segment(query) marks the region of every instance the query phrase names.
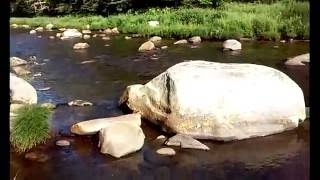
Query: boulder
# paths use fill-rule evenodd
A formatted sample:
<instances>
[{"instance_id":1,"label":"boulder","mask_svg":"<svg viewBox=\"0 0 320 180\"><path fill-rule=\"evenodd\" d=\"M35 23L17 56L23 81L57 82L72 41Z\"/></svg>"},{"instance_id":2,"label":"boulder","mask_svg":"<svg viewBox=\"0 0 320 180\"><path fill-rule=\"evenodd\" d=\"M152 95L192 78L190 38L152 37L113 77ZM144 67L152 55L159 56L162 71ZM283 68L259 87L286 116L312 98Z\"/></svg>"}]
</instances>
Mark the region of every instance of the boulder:
<instances>
[{"instance_id":1,"label":"boulder","mask_svg":"<svg viewBox=\"0 0 320 180\"><path fill-rule=\"evenodd\" d=\"M80 135L91 135L97 133L100 129L104 128L109 125L115 123L119 122L133 124L131 125L140 126L141 124L141 115L136 113L135 114L131 114L114 117L104 118L95 119L91 120L85 121L80 122L72 126L70 130L71 130L72 133Z\"/></svg>"},{"instance_id":2,"label":"boulder","mask_svg":"<svg viewBox=\"0 0 320 180\"><path fill-rule=\"evenodd\" d=\"M37 31L41 32L45 29L43 27L38 27L34 29Z\"/></svg>"},{"instance_id":3,"label":"boulder","mask_svg":"<svg viewBox=\"0 0 320 180\"><path fill-rule=\"evenodd\" d=\"M14 66L16 67L12 67L12 69L16 75L17 74L19 76L21 76L31 74L31 71L27 70L26 67L22 66Z\"/></svg>"},{"instance_id":4,"label":"boulder","mask_svg":"<svg viewBox=\"0 0 320 180\"><path fill-rule=\"evenodd\" d=\"M302 66L304 66L306 62L307 63L310 63L310 55L309 53L305 53L307 54L303 54L292 58L289 58L285 63L285 65Z\"/></svg>"},{"instance_id":5,"label":"boulder","mask_svg":"<svg viewBox=\"0 0 320 180\"><path fill-rule=\"evenodd\" d=\"M73 49L85 49L90 47L91 46L87 43L76 43L75 45L74 43Z\"/></svg>"},{"instance_id":6,"label":"boulder","mask_svg":"<svg viewBox=\"0 0 320 180\"><path fill-rule=\"evenodd\" d=\"M10 57L10 67L13 67L22 65L26 65L27 63L27 61L22 59L18 57Z\"/></svg>"},{"instance_id":7,"label":"boulder","mask_svg":"<svg viewBox=\"0 0 320 180\"><path fill-rule=\"evenodd\" d=\"M153 42L157 42L162 40L162 38L158 36L154 36L150 38L149 41Z\"/></svg>"},{"instance_id":8,"label":"boulder","mask_svg":"<svg viewBox=\"0 0 320 180\"><path fill-rule=\"evenodd\" d=\"M85 34L84 36L83 34L83 39L90 39L90 35Z\"/></svg>"},{"instance_id":9,"label":"boulder","mask_svg":"<svg viewBox=\"0 0 320 180\"><path fill-rule=\"evenodd\" d=\"M37 102L37 93L33 86L31 85L26 81L18 77L11 73L10 74L10 97L12 102L15 103L32 104L36 104Z\"/></svg>"},{"instance_id":10,"label":"boulder","mask_svg":"<svg viewBox=\"0 0 320 180\"><path fill-rule=\"evenodd\" d=\"M285 74L275 69L266 66L251 64L221 63L202 61L191 61L179 63L171 67L144 85L139 84L128 86L121 97L119 103L122 107L126 106L135 112L139 112L144 118L154 123L162 126L166 131L188 135L200 139L212 139L225 141L242 139L273 134L292 129L297 127L299 122L306 118L304 96L300 87L291 79Z\"/></svg>"},{"instance_id":11,"label":"boulder","mask_svg":"<svg viewBox=\"0 0 320 180\"><path fill-rule=\"evenodd\" d=\"M155 27L159 25L159 21L148 21L148 25L152 27Z\"/></svg>"},{"instance_id":12,"label":"boulder","mask_svg":"<svg viewBox=\"0 0 320 180\"><path fill-rule=\"evenodd\" d=\"M50 23L48 24L47 24L45 28L48 30L53 30L51 29L55 26L54 25Z\"/></svg>"},{"instance_id":13,"label":"boulder","mask_svg":"<svg viewBox=\"0 0 320 180\"><path fill-rule=\"evenodd\" d=\"M190 38L189 37L189 42L196 44L196 43L200 43L201 41L201 37L199 36L195 36Z\"/></svg>"},{"instance_id":14,"label":"boulder","mask_svg":"<svg viewBox=\"0 0 320 180\"><path fill-rule=\"evenodd\" d=\"M28 33L31 34L36 34L36 30L32 30Z\"/></svg>"},{"instance_id":15,"label":"boulder","mask_svg":"<svg viewBox=\"0 0 320 180\"><path fill-rule=\"evenodd\" d=\"M82 33L80 32L76 29L69 29L65 30L62 34L63 37L70 38L75 38L80 37L80 38L82 37Z\"/></svg>"},{"instance_id":16,"label":"boulder","mask_svg":"<svg viewBox=\"0 0 320 180\"><path fill-rule=\"evenodd\" d=\"M111 32L114 34L119 34L120 33L116 27L112 29L111 28Z\"/></svg>"},{"instance_id":17,"label":"boulder","mask_svg":"<svg viewBox=\"0 0 320 180\"><path fill-rule=\"evenodd\" d=\"M85 34L91 34L92 33L91 30L82 30L82 33Z\"/></svg>"},{"instance_id":18,"label":"boulder","mask_svg":"<svg viewBox=\"0 0 320 180\"><path fill-rule=\"evenodd\" d=\"M49 36L49 39L55 39L55 36Z\"/></svg>"},{"instance_id":19,"label":"boulder","mask_svg":"<svg viewBox=\"0 0 320 180\"><path fill-rule=\"evenodd\" d=\"M106 28L103 32L106 34L112 34L112 31L109 27L107 30Z\"/></svg>"},{"instance_id":20,"label":"boulder","mask_svg":"<svg viewBox=\"0 0 320 180\"><path fill-rule=\"evenodd\" d=\"M176 154L175 150L171 148L161 148L156 151L156 152L161 155L165 155L172 156Z\"/></svg>"},{"instance_id":21,"label":"boulder","mask_svg":"<svg viewBox=\"0 0 320 180\"><path fill-rule=\"evenodd\" d=\"M154 43L150 41L148 41L144 43L139 47L138 51L146 51L153 50L155 47Z\"/></svg>"},{"instance_id":22,"label":"boulder","mask_svg":"<svg viewBox=\"0 0 320 180\"><path fill-rule=\"evenodd\" d=\"M186 135L180 134L178 134L168 139L165 143L166 145L171 146L180 146L181 148L198 149L205 150L209 150L211 149L197 140L192 138L192 137Z\"/></svg>"},{"instance_id":23,"label":"boulder","mask_svg":"<svg viewBox=\"0 0 320 180\"><path fill-rule=\"evenodd\" d=\"M223 46L224 50L241 50L242 48L242 46L240 42L234 39L231 39L227 40L223 42Z\"/></svg>"},{"instance_id":24,"label":"boulder","mask_svg":"<svg viewBox=\"0 0 320 180\"><path fill-rule=\"evenodd\" d=\"M129 36L125 36L126 41L127 40L131 39L133 38Z\"/></svg>"},{"instance_id":25,"label":"boulder","mask_svg":"<svg viewBox=\"0 0 320 180\"><path fill-rule=\"evenodd\" d=\"M137 151L141 149L144 143L145 136L141 128L138 126L126 123L122 123L118 122L119 123L115 123L111 124L100 130L99 137L99 147L101 147L101 153L106 154L108 154L114 157L119 158L126 155Z\"/></svg>"},{"instance_id":26,"label":"boulder","mask_svg":"<svg viewBox=\"0 0 320 180\"><path fill-rule=\"evenodd\" d=\"M176 45L177 44L185 44L189 42L185 39L181 39L183 40L179 40L173 43Z\"/></svg>"}]
</instances>

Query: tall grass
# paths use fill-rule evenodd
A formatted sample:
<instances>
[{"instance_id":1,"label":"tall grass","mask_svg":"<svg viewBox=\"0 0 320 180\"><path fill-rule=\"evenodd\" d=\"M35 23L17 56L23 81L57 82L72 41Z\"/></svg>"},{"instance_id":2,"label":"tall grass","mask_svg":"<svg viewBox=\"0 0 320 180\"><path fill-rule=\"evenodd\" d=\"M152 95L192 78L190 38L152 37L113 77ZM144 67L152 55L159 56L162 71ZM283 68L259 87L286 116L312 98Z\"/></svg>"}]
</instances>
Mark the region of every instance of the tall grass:
<instances>
[{"instance_id":1,"label":"tall grass","mask_svg":"<svg viewBox=\"0 0 320 180\"><path fill-rule=\"evenodd\" d=\"M226 3L221 7L214 9L204 8L156 9L151 9L145 12L138 13L136 12L116 15L107 17L97 16L89 16L85 17L77 16L49 17L21 18L11 18L11 23L20 24L28 24L32 26L43 26L49 23L53 23L58 28L62 27L77 28L84 28L88 23L92 29L101 29L113 27L117 27L122 33L138 33L145 36L158 35L165 37L175 37L184 38L196 35L206 38L216 38L220 39L248 37L269 39L290 38L309 38L309 2L284 1L271 4L249 3ZM150 20L158 20L161 24L157 27L149 27L147 23Z\"/></svg>"},{"instance_id":2,"label":"tall grass","mask_svg":"<svg viewBox=\"0 0 320 180\"><path fill-rule=\"evenodd\" d=\"M48 121L52 113L48 108L42 107L38 105L27 105L20 108L15 112L17 115L14 120L13 124L13 128L10 135L10 141L15 148L16 152L24 152L30 149L38 144L45 142L49 135L49 123Z\"/></svg>"}]
</instances>

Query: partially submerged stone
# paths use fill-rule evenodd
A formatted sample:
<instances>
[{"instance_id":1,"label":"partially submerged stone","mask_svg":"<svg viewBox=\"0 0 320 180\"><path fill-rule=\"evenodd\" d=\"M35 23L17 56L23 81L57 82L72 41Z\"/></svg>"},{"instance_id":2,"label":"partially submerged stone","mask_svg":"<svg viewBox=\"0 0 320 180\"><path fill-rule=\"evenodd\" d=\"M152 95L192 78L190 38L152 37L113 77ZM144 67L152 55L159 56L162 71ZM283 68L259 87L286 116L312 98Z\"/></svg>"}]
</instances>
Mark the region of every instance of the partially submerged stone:
<instances>
[{"instance_id":1,"label":"partially submerged stone","mask_svg":"<svg viewBox=\"0 0 320 180\"><path fill-rule=\"evenodd\" d=\"M112 34L112 30L109 28L105 29L103 32L106 34Z\"/></svg>"},{"instance_id":2,"label":"partially submerged stone","mask_svg":"<svg viewBox=\"0 0 320 180\"><path fill-rule=\"evenodd\" d=\"M67 105L72 106L82 106L80 107L85 106L92 106L93 104L91 102L82 100L74 100L67 103L69 104Z\"/></svg>"},{"instance_id":3,"label":"partially submerged stone","mask_svg":"<svg viewBox=\"0 0 320 180\"><path fill-rule=\"evenodd\" d=\"M110 37L102 37L102 40L110 40Z\"/></svg>"},{"instance_id":4,"label":"partially submerged stone","mask_svg":"<svg viewBox=\"0 0 320 180\"><path fill-rule=\"evenodd\" d=\"M111 29L111 32L114 34L119 34L120 33L118 29L117 28L116 26L115 28Z\"/></svg>"},{"instance_id":5,"label":"partially submerged stone","mask_svg":"<svg viewBox=\"0 0 320 180\"><path fill-rule=\"evenodd\" d=\"M65 140L59 140L57 141L56 142L57 147L58 146L62 146L62 147L66 146L70 146L71 143L69 141Z\"/></svg>"},{"instance_id":6,"label":"partially submerged stone","mask_svg":"<svg viewBox=\"0 0 320 180\"><path fill-rule=\"evenodd\" d=\"M72 126L70 130L71 130L72 133L80 135L89 135L97 133L100 129L104 128L109 125L111 124L120 122L127 123L137 126L140 126L141 124L141 115L136 113L132 114L131 114L114 117L104 118L95 119L91 120L85 121L80 122Z\"/></svg>"},{"instance_id":7,"label":"partially submerged stone","mask_svg":"<svg viewBox=\"0 0 320 180\"><path fill-rule=\"evenodd\" d=\"M161 148L156 151L156 152L161 155L163 155L172 156L176 154L175 150L171 148Z\"/></svg>"},{"instance_id":8,"label":"partially submerged stone","mask_svg":"<svg viewBox=\"0 0 320 180\"><path fill-rule=\"evenodd\" d=\"M27 61L22 59L18 57L10 57L10 67L13 67L22 65L26 65L28 62Z\"/></svg>"},{"instance_id":9,"label":"partially submerged stone","mask_svg":"<svg viewBox=\"0 0 320 180\"><path fill-rule=\"evenodd\" d=\"M31 34L36 34L36 30L32 30L28 33Z\"/></svg>"},{"instance_id":10,"label":"partially submerged stone","mask_svg":"<svg viewBox=\"0 0 320 180\"><path fill-rule=\"evenodd\" d=\"M49 36L49 39L55 39L55 36Z\"/></svg>"},{"instance_id":11,"label":"partially submerged stone","mask_svg":"<svg viewBox=\"0 0 320 180\"><path fill-rule=\"evenodd\" d=\"M53 30L51 29L55 26L54 25L50 23L48 24L47 24L45 28L48 30Z\"/></svg>"},{"instance_id":12,"label":"partially submerged stone","mask_svg":"<svg viewBox=\"0 0 320 180\"><path fill-rule=\"evenodd\" d=\"M157 42L162 40L162 38L158 36L154 36L150 38L149 41L153 42Z\"/></svg>"},{"instance_id":13,"label":"partially submerged stone","mask_svg":"<svg viewBox=\"0 0 320 180\"><path fill-rule=\"evenodd\" d=\"M83 34L83 39L90 39L90 35L85 34L84 36Z\"/></svg>"},{"instance_id":14,"label":"partially submerged stone","mask_svg":"<svg viewBox=\"0 0 320 180\"><path fill-rule=\"evenodd\" d=\"M190 38L189 37L189 42L196 44L196 43L200 43L201 41L201 37L199 36L195 36Z\"/></svg>"},{"instance_id":15,"label":"partially submerged stone","mask_svg":"<svg viewBox=\"0 0 320 180\"><path fill-rule=\"evenodd\" d=\"M87 43L76 43L75 45L74 43L73 49L85 49L90 47L91 46Z\"/></svg>"},{"instance_id":16,"label":"partially submerged stone","mask_svg":"<svg viewBox=\"0 0 320 180\"><path fill-rule=\"evenodd\" d=\"M77 38L81 37L80 38L82 37L82 33L80 32L76 29L69 29L65 30L62 34L63 37L68 38Z\"/></svg>"},{"instance_id":17,"label":"partially submerged stone","mask_svg":"<svg viewBox=\"0 0 320 180\"><path fill-rule=\"evenodd\" d=\"M266 66L251 64L221 63L202 61L191 61L179 63L171 67L144 85L134 85L128 86L120 99L119 104L127 106L134 112L139 112L142 117L156 124L160 125L169 132L185 134L200 139L212 139L226 141L243 139L260 136L264 136L290 130L297 127L300 121L304 121L306 117L305 110L305 105L303 92L297 84L285 74L278 70Z\"/></svg>"},{"instance_id":18,"label":"partially submerged stone","mask_svg":"<svg viewBox=\"0 0 320 180\"><path fill-rule=\"evenodd\" d=\"M92 33L91 30L82 30L82 33L85 34L91 34Z\"/></svg>"},{"instance_id":19,"label":"partially submerged stone","mask_svg":"<svg viewBox=\"0 0 320 180\"><path fill-rule=\"evenodd\" d=\"M45 88L40 88L37 90L42 91L46 91L51 89L51 87L43 87Z\"/></svg>"},{"instance_id":20,"label":"partially submerged stone","mask_svg":"<svg viewBox=\"0 0 320 180\"><path fill-rule=\"evenodd\" d=\"M171 146L178 146L182 148L196 149L205 150L209 150L211 149L207 146L203 144L199 141L195 139L194 139L190 136L184 135L182 134L178 134L168 139L165 143L166 145Z\"/></svg>"},{"instance_id":21,"label":"partially submerged stone","mask_svg":"<svg viewBox=\"0 0 320 180\"><path fill-rule=\"evenodd\" d=\"M45 29L43 27L38 27L34 29L37 31L41 32Z\"/></svg>"},{"instance_id":22,"label":"partially submerged stone","mask_svg":"<svg viewBox=\"0 0 320 180\"><path fill-rule=\"evenodd\" d=\"M185 39L181 39L183 40L179 40L173 43L176 45L179 44L185 44L189 42Z\"/></svg>"},{"instance_id":23,"label":"partially submerged stone","mask_svg":"<svg viewBox=\"0 0 320 180\"><path fill-rule=\"evenodd\" d=\"M37 93L33 86L31 85L26 81L10 73L10 95L11 101L16 102L18 102L26 104L36 104L37 102Z\"/></svg>"},{"instance_id":24,"label":"partially submerged stone","mask_svg":"<svg viewBox=\"0 0 320 180\"><path fill-rule=\"evenodd\" d=\"M242 48L242 46L240 42L234 39L229 39L223 42L223 46L224 50L241 50Z\"/></svg>"},{"instance_id":25,"label":"partially submerged stone","mask_svg":"<svg viewBox=\"0 0 320 180\"><path fill-rule=\"evenodd\" d=\"M125 36L126 41L127 40L131 39L133 38L129 36Z\"/></svg>"},{"instance_id":26,"label":"partially submerged stone","mask_svg":"<svg viewBox=\"0 0 320 180\"><path fill-rule=\"evenodd\" d=\"M31 74L31 71L27 70L26 67L22 66L14 66L16 67L12 67L12 69L16 75L17 74L19 76L21 76Z\"/></svg>"},{"instance_id":27,"label":"partially submerged stone","mask_svg":"<svg viewBox=\"0 0 320 180\"><path fill-rule=\"evenodd\" d=\"M304 54L301 55L297 56L296 56L292 58L289 58L285 63L285 65L299 66L303 66L307 64L304 63L310 63L310 54L308 53Z\"/></svg>"},{"instance_id":28,"label":"partially submerged stone","mask_svg":"<svg viewBox=\"0 0 320 180\"><path fill-rule=\"evenodd\" d=\"M153 50L155 47L154 43L150 41L148 41L144 43L139 47L138 51L146 51Z\"/></svg>"},{"instance_id":29,"label":"partially submerged stone","mask_svg":"<svg viewBox=\"0 0 320 180\"><path fill-rule=\"evenodd\" d=\"M100 152L104 154L108 154L114 157L119 158L121 157L137 151L141 149L144 143L145 136L142 130L139 126L133 125L132 124L117 122L119 123L113 123L100 130L99 135L99 145L97 146L101 147L101 151Z\"/></svg>"},{"instance_id":30,"label":"partially submerged stone","mask_svg":"<svg viewBox=\"0 0 320 180\"><path fill-rule=\"evenodd\" d=\"M167 46L162 46L161 49L167 49L169 47Z\"/></svg>"}]
</instances>

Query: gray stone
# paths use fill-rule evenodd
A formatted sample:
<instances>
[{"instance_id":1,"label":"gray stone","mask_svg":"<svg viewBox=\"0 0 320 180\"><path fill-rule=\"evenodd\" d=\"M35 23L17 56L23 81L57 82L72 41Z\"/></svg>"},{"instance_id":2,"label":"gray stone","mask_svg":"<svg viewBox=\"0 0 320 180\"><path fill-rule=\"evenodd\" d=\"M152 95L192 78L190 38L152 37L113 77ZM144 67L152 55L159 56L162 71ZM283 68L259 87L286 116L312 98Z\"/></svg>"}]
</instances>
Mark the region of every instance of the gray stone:
<instances>
[{"instance_id":1,"label":"gray stone","mask_svg":"<svg viewBox=\"0 0 320 180\"><path fill-rule=\"evenodd\" d=\"M198 141L199 140L194 139L190 136L185 135L181 134L178 134L168 139L165 143L166 145L171 146L180 146L182 148L198 149L205 150L210 150L210 148Z\"/></svg>"},{"instance_id":2,"label":"gray stone","mask_svg":"<svg viewBox=\"0 0 320 180\"><path fill-rule=\"evenodd\" d=\"M195 36L190 38L189 37L189 42L196 44L196 43L200 43L201 41L201 37L199 36Z\"/></svg>"},{"instance_id":3,"label":"gray stone","mask_svg":"<svg viewBox=\"0 0 320 180\"><path fill-rule=\"evenodd\" d=\"M58 140L57 142L56 140L56 145L59 146L70 146L70 142L66 140Z\"/></svg>"},{"instance_id":4,"label":"gray stone","mask_svg":"<svg viewBox=\"0 0 320 180\"><path fill-rule=\"evenodd\" d=\"M146 51L153 50L155 47L154 43L150 41L148 41L144 43L139 47L138 51Z\"/></svg>"},{"instance_id":5,"label":"gray stone","mask_svg":"<svg viewBox=\"0 0 320 180\"><path fill-rule=\"evenodd\" d=\"M85 49L90 47L91 46L87 43L76 43L75 45L74 43L73 49L77 50L78 49Z\"/></svg>"},{"instance_id":6,"label":"gray stone","mask_svg":"<svg viewBox=\"0 0 320 180\"><path fill-rule=\"evenodd\" d=\"M173 43L176 45L179 44L185 44L189 42L185 39L181 39L183 40L179 40Z\"/></svg>"},{"instance_id":7,"label":"gray stone","mask_svg":"<svg viewBox=\"0 0 320 180\"><path fill-rule=\"evenodd\" d=\"M310 63L310 54L308 53L304 54L301 55L297 56L296 56L292 58L289 58L285 63L285 65L299 66L303 66L307 65L304 63Z\"/></svg>"},{"instance_id":8,"label":"gray stone","mask_svg":"<svg viewBox=\"0 0 320 180\"><path fill-rule=\"evenodd\" d=\"M161 155L165 155L172 156L176 154L175 150L171 148L161 148L156 151L156 152Z\"/></svg>"},{"instance_id":9,"label":"gray stone","mask_svg":"<svg viewBox=\"0 0 320 180\"><path fill-rule=\"evenodd\" d=\"M224 50L241 50L242 48L242 46L240 42L234 39L229 39L223 42L223 46Z\"/></svg>"}]
</instances>

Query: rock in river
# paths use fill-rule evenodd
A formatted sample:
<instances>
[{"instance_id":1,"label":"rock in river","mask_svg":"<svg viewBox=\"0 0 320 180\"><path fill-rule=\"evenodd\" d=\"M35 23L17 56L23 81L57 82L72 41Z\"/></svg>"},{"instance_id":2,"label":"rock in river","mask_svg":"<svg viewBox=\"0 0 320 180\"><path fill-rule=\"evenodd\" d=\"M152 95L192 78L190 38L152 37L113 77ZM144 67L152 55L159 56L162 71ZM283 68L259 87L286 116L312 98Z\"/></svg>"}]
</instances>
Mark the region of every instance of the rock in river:
<instances>
[{"instance_id":1,"label":"rock in river","mask_svg":"<svg viewBox=\"0 0 320 180\"><path fill-rule=\"evenodd\" d=\"M62 37L69 38L75 38L80 37L80 38L82 37L82 33L80 32L76 29L68 29L66 30L62 33Z\"/></svg>"},{"instance_id":2,"label":"rock in river","mask_svg":"<svg viewBox=\"0 0 320 180\"><path fill-rule=\"evenodd\" d=\"M304 96L300 87L291 79L285 74L278 70L262 65L249 64L221 63L202 61L191 61L179 63L171 67L144 85L139 84L128 86L120 99L119 104L127 106L134 112L139 112L143 118L160 125L168 131L188 135L200 139L212 139L225 141L242 139L273 134L292 129L297 127L299 122L306 118Z\"/></svg>"},{"instance_id":3,"label":"rock in river","mask_svg":"<svg viewBox=\"0 0 320 180\"><path fill-rule=\"evenodd\" d=\"M10 92L11 101L20 103L29 104L36 104L37 102L37 93L33 86L31 85L26 81L18 77L11 73L10 74Z\"/></svg>"},{"instance_id":4,"label":"rock in river","mask_svg":"<svg viewBox=\"0 0 320 180\"><path fill-rule=\"evenodd\" d=\"M185 39L181 39L183 40L179 40L173 43L176 45L177 44L185 44L189 42Z\"/></svg>"},{"instance_id":5,"label":"rock in river","mask_svg":"<svg viewBox=\"0 0 320 180\"><path fill-rule=\"evenodd\" d=\"M22 59L18 57L10 57L10 67L13 67L22 65L26 65L27 63L27 61Z\"/></svg>"},{"instance_id":6,"label":"rock in river","mask_svg":"<svg viewBox=\"0 0 320 180\"><path fill-rule=\"evenodd\" d=\"M171 148L161 148L156 151L158 154L172 156L176 154L175 150Z\"/></svg>"},{"instance_id":7,"label":"rock in river","mask_svg":"<svg viewBox=\"0 0 320 180\"><path fill-rule=\"evenodd\" d=\"M201 41L201 37L199 36L195 36L190 38L189 37L189 42L196 44L196 43L200 43Z\"/></svg>"},{"instance_id":8,"label":"rock in river","mask_svg":"<svg viewBox=\"0 0 320 180\"><path fill-rule=\"evenodd\" d=\"M284 63L287 65L299 66L303 66L307 64L304 63L309 63L310 61L310 55L309 53L305 53L307 54L303 54L292 58L290 58Z\"/></svg>"},{"instance_id":9,"label":"rock in river","mask_svg":"<svg viewBox=\"0 0 320 180\"><path fill-rule=\"evenodd\" d=\"M241 50L242 48L242 46L240 42L234 39L231 39L227 40L223 42L223 46L224 50Z\"/></svg>"},{"instance_id":10,"label":"rock in river","mask_svg":"<svg viewBox=\"0 0 320 180\"><path fill-rule=\"evenodd\" d=\"M85 49L90 47L91 46L87 43L76 43L75 45L74 43L73 49Z\"/></svg>"},{"instance_id":11,"label":"rock in river","mask_svg":"<svg viewBox=\"0 0 320 180\"><path fill-rule=\"evenodd\" d=\"M75 100L68 102L68 105L71 106L90 106L94 105L90 102L82 100Z\"/></svg>"},{"instance_id":12,"label":"rock in river","mask_svg":"<svg viewBox=\"0 0 320 180\"><path fill-rule=\"evenodd\" d=\"M57 142L56 140L56 145L59 146L70 146L70 142L66 140L58 140Z\"/></svg>"},{"instance_id":13,"label":"rock in river","mask_svg":"<svg viewBox=\"0 0 320 180\"><path fill-rule=\"evenodd\" d=\"M165 143L166 145L171 146L180 146L181 148L198 149L205 150L209 150L211 149L197 140L192 138L192 137L186 135L180 134L178 134L168 139Z\"/></svg>"},{"instance_id":14,"label":"rock in river","mask_svg":"<svg viewBox=\"0 0 320 180\"><path fill-rule=\"evenodd\" d=\"M50 23L48 24L47 24L45 28L48 30L51 30L54 26L54 25Z\"/></svg>"},{"instance_id":15,"label":"rock in river","mask_svg":"<svg viewBox=\"0 0 320 180\"><path fill-rule=\"evenodd\" d=\"M138 51L139 50L140 51L148 51L154 49L155 47L154 43L150 41L148 41L144 43L139 47Z\"/></svg>"},{"instance_id":16,"label":"rock in river","mask_svg":"<svg viewBox=\"0 0 320 180\"><path fill-rule=\"evenodd\" d=\"M83 121L76 124L71 127L70 131L75 134L82 135L91 135L96 133L101 129L111 124L120 122L127 123L138 126L142 125L141 124L141 115L136 113L132 114L131 114L114 117L104 118L95 119L86 121Z\"/></svg>"},{"instance_id":17,"label":"rock in river","mask_svg":"<svg viewBox=\"0 0 320 180\"><path fill-rule=\"evenodd\" d=\"M158 36L154 36L150 38L149 41L154 42L162 41L161 40L162 38Z\"/></svg>"},{"instance_id":18,"label":"rock in river","mask_svg":"<svg viewBox=\"0 0 320 180\"><path fill-rule=\"evenodd\" d=\"M119 158L126 155L137 151L141 149L144 143L145 136L141 128L138 126L127 123L123 123L119 122L117 123L113 123L100 130L99 137L99 147L101 147L101 153L105 154L109 154L113 156L114 157Z\"/></svg>"},{"instance_id":19,"label":"rock in river","mask_svg":"<svg viewBox=\"0 0 320 180\"><path fill-rule=\"evenodd\" d=\"M12 69L16 75L17 74L19 76L21 76L31 74L31 71L27 70L26 67L22 66L15 66L17 67L12 67Z\"/></svg>"}]
</instances>

